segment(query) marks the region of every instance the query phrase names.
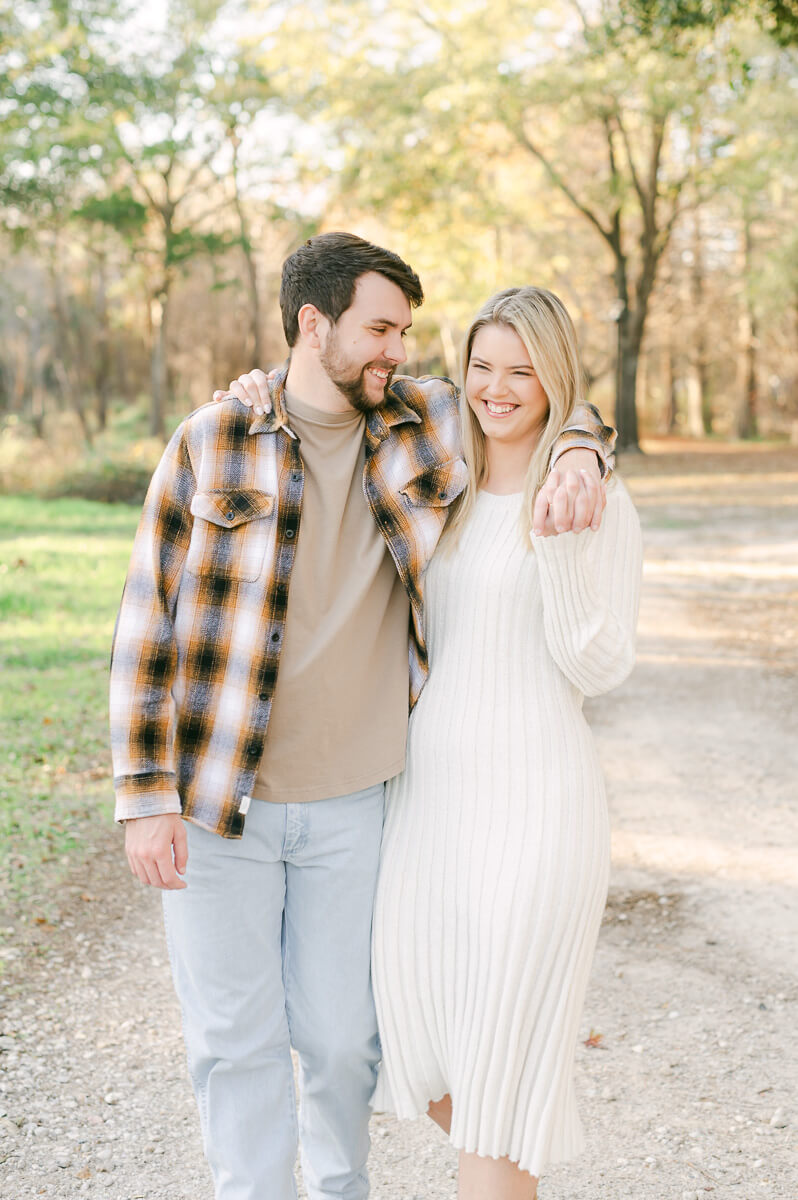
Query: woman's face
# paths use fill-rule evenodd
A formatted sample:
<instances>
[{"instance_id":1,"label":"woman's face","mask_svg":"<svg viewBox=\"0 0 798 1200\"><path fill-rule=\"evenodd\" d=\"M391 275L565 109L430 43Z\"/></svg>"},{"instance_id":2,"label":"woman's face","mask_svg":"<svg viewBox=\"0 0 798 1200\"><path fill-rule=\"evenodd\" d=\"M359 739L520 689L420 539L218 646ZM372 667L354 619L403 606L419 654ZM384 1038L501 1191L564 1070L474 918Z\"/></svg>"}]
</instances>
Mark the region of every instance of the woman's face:
<instances>
[{"instance_id":1,"label":"woman's face","mask_svg":"<svg viewBox=\"0 0 798 1200\"><path fill-rule=\"evenodd\" d=\"M474 412L487 439L510 443L527 442L532 450L548 416L548 400L522 340L511 327L499 324L489 324L480 328L474 338L465 381L467 401Z\"/></svg>"}]
</instances>

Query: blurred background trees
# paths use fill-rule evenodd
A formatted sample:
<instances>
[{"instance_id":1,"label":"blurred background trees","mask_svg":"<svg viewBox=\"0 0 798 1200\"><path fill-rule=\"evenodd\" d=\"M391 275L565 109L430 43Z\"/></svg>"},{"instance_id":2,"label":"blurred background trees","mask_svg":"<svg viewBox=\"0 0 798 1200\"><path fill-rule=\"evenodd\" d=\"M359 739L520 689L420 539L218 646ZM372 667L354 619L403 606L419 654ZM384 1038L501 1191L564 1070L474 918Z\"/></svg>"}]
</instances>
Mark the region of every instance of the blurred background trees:
<instances>
[{"instance_id":1,"label":"blurred background trees","mask_svg":"<svg viewBox=\"0 0 798 1200\"><path fill-rule=\"evenodd\" d=\"M240 371L285 357L277 300L281 260L305 237L319 229L348 228L399 250L422 275L428 300L416 319L409 369L455 374L460 334L474 309L497 287L534 281L560 293L576 319L595 402L618 423L624 448L652 435L798 437L798 235L796 229L798 81L796 9L780 0L550 0L294 0L284 3L181 0L150 4L89 0L0 0L0 245L4 264L0 300L0 486L24 487L89 457L102 460L109 479L142 455L142 475L175 421Z\"/></svg>"}]
</instances>

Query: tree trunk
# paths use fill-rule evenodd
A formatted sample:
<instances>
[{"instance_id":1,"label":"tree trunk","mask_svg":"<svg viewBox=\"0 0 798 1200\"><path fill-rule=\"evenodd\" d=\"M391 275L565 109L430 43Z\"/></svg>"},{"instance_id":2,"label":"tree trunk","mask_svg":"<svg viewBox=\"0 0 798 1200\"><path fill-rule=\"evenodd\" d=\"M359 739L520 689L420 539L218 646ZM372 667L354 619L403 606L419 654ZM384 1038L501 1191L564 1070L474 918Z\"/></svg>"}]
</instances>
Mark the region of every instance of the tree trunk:
<instances>
[{"instance_id":1,"label":"tree trunk","mask_svg":"<svg viewBox=\"0 0 798 1200\"><path fill-rule=\"evenodd\" d=\"M96 311L99 330L95 349L96 365L95 369L96 413L99 431L105 430L107 423L110 387L110 333L106 290L105 261L101 258L98 264L98 277L96 297Z\"/></svg>"},{"instance_id":2,"label":"tree trunk","mask_svg":"<svg viewBox=\"0 0 798 1200\"><path fill-rule=\"evenodd\" d=\"M164 416L168 393L167 348L166 342L167 336L168 293L165 287L150 299L150 319L152 334L151 365L151 390L150 435L163 439L165 435L165 423Z\"/></svg>"},{"instance_id":3,"label":"tree trunk","mask_svg":"<svg viewBox=\"0 0 798 1200\"><path fill-rule=\"evenodd\" d=\"M705 432L703 418L703 393L700 374L696 362L690 361L687 366L685 382L686 386L686 432L689 437L701 438Z\"/></svg>"},{"instance_id":4,"label":"tree trunk","mask_svg":"<svg viewBox=\"0 0 798 1200\"><path fill-rule=\"evenodd\" d=\"M740 320L741 346L740 376L742 385L738 417L738 435L745 440L757 436L757 406L758 396L757 375L757 350L758 346L756 317L748 283L752 266L753 246L752 221L746 208L743 218L744 228L743 250L744 254L743 264L744 278L743 298L744 308Z\"/></svg>"},{"instance_id":5,"label":"tree trunk","mask_svg":"<svg viewBox=\"0 0 798 1200\"><path fill-rule=\"evenodd\" d=\"M742 384L742 396L738 419L738 436L744 439L756 438L758 432L757 413L758 402L757 361L757 333L755 316L748 309L741 318L742 348L741 370Z\"/></svg>"},{"instance_id":6,"label":"tree trunk","mask_svg":"<svg viewBox=\"0 0 798 1200\"><path fill-rule=\"evenodd\" d=\"M640 349L641 335L637 328L640 322L635 320L626 307L618 319L618 355L616 367L616 396L615 421L618 433L617 447L619 451L639 452L637 411L636 407L637 373Z\"/></svg>"},{"instance_id":7,"label":"tree trunk","mask_svg":"<svg viewBox=\"0 0 798 1200\"><path fill-rule=\"evenodd\" d=\"M61 279L53 262L51 269L51 309L55 325L56 342L53 368L65 405L77 415L87 446L92 446L93 436L85 405L84 396L86 390L81 369L81 329L74 330L72 318L61 284Z\"/></svg>"},{"instance_id":8,"label":"tree trunk","mask_svg":"<svg viewBox=\"0 0 798 1200\"><path fill-rule=\"evenodd\" d=\"M241 195L238 176L238 152L240 141L237 131L234 127L228 134L233 152L232 175L235 208L238 220L240 242L247 270L250 305L250 324L252 365L263 368L262 326L260 300L258 288L257 266Z\"/></svg>"},{"instance_id":9,"label":"tree trunk","mask_svg":"<svg viewBox=\"0 0 798 1200\"><path fill-rule=\"evenodd\" d=\"M692 230L692 268L690 274L690 292L693 331L691 361L688 373L688 431L692 437L712 434L712 419L708 380L705 311L705 295L703 261L703 249L700 207L696 207Z\"/></svg>"},{"instance_id":10,"label":"tree trunk","mask_svg":"<svg viewBox=\"0 0 798 1200\"><path fill-rule=\"evenodd\" d=\"M663 389L665 400L663 425L666 433L672 435L678 431L678 410L676 380L676 366L673 347L671 338L672 334L669 327L667 344L662 348L663 378Z\"/></svg>"},{"instance_id":11,"label":"tree trunk","mask_svg":"<svg viewBox=\"0 0 798 1200\"><path fill-rule=\"evenodd\" d=\"M41 326L39 316L34 316L30 333L30 352L29 356L30 368L26 362L24 378L29 379L31 401L30 406L30 417L36 436L40 439L44 439L45 399L45 391L43 375L44 356L43 352L44 348L41 344Z\"/></svg>"}]
</instances>

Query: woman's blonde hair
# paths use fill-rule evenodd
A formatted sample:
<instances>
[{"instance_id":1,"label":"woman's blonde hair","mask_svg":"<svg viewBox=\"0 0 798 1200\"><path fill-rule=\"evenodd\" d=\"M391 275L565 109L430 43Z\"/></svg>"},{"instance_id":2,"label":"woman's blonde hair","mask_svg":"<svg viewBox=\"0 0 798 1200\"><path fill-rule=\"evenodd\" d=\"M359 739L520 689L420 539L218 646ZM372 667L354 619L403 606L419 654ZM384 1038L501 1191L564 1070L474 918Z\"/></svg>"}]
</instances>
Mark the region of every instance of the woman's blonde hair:
<instances>
[{"instance_id":1,"label":"woman's blonde hair","mask_svg":"<svg viewBox=\"0 0 798 1200\"><path fill-rule=\"evenodd\" d=\"M525 539L530 534L536 494L546 478L552 446L575 408L584 399L585 383L574 326L565 307L556 295L544 289L529 286L505 289L492 296L476 315L464 338L460 366L460 417L464 457L468 470L468 483L447 526L447 535L455 542L474 505L477 492L486 475L485 435L466 397L466 378L474 340L478 331L489 324L512 328L523 343L548 400L548 414L529 463L525 481L522 509L522 528Z\"/></svg>"}]
</instances>

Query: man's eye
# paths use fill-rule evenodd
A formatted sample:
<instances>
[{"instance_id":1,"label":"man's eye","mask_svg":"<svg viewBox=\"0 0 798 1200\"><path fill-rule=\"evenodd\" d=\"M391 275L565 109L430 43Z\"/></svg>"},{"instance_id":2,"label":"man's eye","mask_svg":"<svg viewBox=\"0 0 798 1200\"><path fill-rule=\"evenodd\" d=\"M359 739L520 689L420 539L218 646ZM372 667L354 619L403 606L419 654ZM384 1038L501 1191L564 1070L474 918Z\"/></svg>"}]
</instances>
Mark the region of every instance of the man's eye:
<instances>
[{"instance_id":1,"label":"man's eye","mask_svg":"<svg viewBox=\"0 0 798 1200\"><path fill-rule=\"evenodd\" d=\"M383 335L386 331L386 327L372 327L372 332L378 335Z\"/></svg>"}]
</instances>

